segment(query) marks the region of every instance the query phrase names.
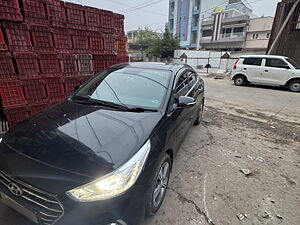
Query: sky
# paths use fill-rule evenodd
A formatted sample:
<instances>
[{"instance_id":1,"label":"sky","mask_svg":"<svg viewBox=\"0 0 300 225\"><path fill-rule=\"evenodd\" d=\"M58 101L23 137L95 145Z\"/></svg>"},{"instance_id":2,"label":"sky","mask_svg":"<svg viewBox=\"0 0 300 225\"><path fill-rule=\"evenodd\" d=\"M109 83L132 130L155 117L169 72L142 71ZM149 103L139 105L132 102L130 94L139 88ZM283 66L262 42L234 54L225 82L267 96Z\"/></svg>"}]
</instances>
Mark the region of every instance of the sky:
<instances>
[{"instance_id":1,"label":"sky","mask_svg":"<svg viewBox=\"0 0 300 225\"><path fill-rule=\"evenodd\" d=\"M159 31L164 29L165 24L168 20L169 0L68 0L66 1L84 5L91 6L108 10L123 14L125 15L125 31L146 27L150 28L155 31ZM277 3L281 0L247 0L253 8L253 12L258 16L274 16L275 14ZM148 2L153 2L157 3L142 9L131 11L129 9L139 5ZM202 0L205 1L211 1L209 0Z\"/></svg>"}]
</instances>

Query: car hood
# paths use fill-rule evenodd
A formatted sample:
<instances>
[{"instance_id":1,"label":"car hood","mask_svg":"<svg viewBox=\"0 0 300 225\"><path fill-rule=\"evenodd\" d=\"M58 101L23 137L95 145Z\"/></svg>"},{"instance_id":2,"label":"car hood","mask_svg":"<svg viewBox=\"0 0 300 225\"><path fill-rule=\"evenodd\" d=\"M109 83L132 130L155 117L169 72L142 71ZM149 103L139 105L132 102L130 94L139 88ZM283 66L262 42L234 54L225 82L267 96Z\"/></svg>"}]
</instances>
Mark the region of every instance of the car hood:
<instances>
[{"instance_id":1,"label":"car hood","mask_svg":"<svg viewBox=\"0 0 300 225\"><path fill-rule=\"evenodd\" d=\"M26 182L34 183L38 186L50 177L56 177L51 179L67 182L68 179L73 183L68 186L74 186L102 176L114 170L127 161L134 155L147 140L162 117L161 112L146 112L140 113L109 110L94 106L65 101L46 110L20 123L14 127L4 136L0 150L0 170L3 170L13 176L21 179ZM42 185L45 189L47 185Z\"/></svg>"}]
</instances>

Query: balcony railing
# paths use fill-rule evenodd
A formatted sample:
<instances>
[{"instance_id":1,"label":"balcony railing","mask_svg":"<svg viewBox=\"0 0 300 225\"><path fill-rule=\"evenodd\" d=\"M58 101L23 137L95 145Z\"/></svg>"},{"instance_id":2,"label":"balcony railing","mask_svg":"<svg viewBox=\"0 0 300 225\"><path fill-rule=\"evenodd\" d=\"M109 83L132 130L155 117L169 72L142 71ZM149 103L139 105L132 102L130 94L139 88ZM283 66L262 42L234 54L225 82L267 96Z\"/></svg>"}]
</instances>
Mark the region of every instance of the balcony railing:
<instances>
[{"instance_id":1,"label":"balcony railing","mask_svg":"<svg viewBox=\"0 0 300 225\"><path fill-rule=\"evenodd\" d=\"M234 38L245 37L246 33L244 32L238 32L240 33L235 33L221 34L220 38L223 39L230 38Z\"/></svg>"}]
</instances>

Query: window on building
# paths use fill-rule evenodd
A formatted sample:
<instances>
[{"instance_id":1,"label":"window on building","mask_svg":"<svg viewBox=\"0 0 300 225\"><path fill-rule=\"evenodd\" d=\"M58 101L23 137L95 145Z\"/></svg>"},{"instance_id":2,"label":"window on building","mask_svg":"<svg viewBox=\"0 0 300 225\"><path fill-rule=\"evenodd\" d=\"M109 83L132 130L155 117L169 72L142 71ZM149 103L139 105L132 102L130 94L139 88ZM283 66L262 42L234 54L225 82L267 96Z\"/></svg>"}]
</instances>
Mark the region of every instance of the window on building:
<instances>
[{"instance_id":1,"label":"window on building","mask_svg":"<svg viewBox=\"0 0 300 225\"><path fill-rule=\"evenodd\" d=\"M202 36L204 37L208 37L212 36L213 32L212 30L203 30Z\"/></svg>"},{"instance_id":2,"label":"window on building","mask_svg":"<svg viewBox=\"0 0 300 225\"><path fill-rule=\"evenodd\" d=\"M234 28L223 28L222 32L222 36L223 38L227 37L231 37L232 29Z\"/></svg>"},{"instance_id":3,"label":"window on building","mask_svg":"<svg viewBox=\"0 0 300 225\"><path fill-rule=\"evenodd\" d=\"M192 32L192 41L191 39L192 44L196 44L197 42L197 32Z\"/></svg>"},{"instance_id":4,"label":"window on building","mask_svg":"<svg viewBox=\"0 0 300 225\"><path fill-rule=\"evenodd\" d=\"M259 35L258 33L254 33L252 37L252 39L258 39Z\"/></svg>"},{"instance_id":5,"label":"window on building","mask_svg":"<svg viewBox=\"0 0 300 225\"><path fill-rule=\"evenodd\" d=\"M193 25L194 26L198 26L199 20L199 15L194 15L193 18L193 23L192 21Z\"/></svg>"},{"instance_id":6,"label":"window on building","mask_svg":"<svg viewBox=\"0 0 300 225\"><path fill-rule=\"evenodd\" d=\"M257 66L261 66L262 62L262 58L245 58L243 62L244 65L250 65Z\"/></svg>"},{"instance_id":7,"label":"window on building","mask_svg":"<svg viewBox=\"0 0 300 225\"><path fill-rule=\"evenodd\" d=\"M266 38L269 39L270 39L270 37L271 33L269 31L266 35Z\"/></svg>"},{"instance_id":8,"label":"window on building","mask_svg":"<svg viewBox=\"0 0 300 225\"><path fill-rule=\"evenodd\" d=\"M286 69L290 67L285 63L285 62L280 59L266 59L266 67L271 67L282 68Z\"/></svg>"},{"instance_id":9,"label":"window on building","mask_svg":"<svg viewBox=\"0 0 300 225\"><path fill-rule=\"evenodd\" d=\"M200 10L200 0L194 0L194 10L196 11Z\"/></svg>"},{"instance_id":10,"label":"window on building","mask_svg":"<svg viewBox=\"0 0 300 225\"><path fill-rule=\"evenodd\" d=\"M300 14L296 25L296 29L300 29Z\"/></svg>"},{"instance_id":11,"label":"window on building","mask_svg":"<svg viewBox=\"0 0 300 225\"><path fill-rule=\"evenodd\" d=\"M244 27L237 27L233 29L233 33L240 33L244 32Z\"/></svg>"}]
</instances>

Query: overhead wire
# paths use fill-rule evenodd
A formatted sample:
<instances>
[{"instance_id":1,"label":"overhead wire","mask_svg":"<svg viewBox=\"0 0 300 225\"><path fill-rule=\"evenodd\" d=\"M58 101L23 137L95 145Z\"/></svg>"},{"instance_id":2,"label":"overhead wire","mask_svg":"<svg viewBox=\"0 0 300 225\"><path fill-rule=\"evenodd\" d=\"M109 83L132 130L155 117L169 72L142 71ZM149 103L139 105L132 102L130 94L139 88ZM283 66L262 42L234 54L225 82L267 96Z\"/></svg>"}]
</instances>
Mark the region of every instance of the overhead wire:
<instances>
[{"instance_id":1,"label":"overhead wire","mask_svg":"<svg viewBox=\"0 0 300 225\"><path fill-rule=\"evenodd\" d=\"M219 7L223 5L228 3L228 1L225 1L220 4L206 10L201 12L198 14L196 14L200 16L204 14L205 14L205 13L213 10L217 7ZM195 15L190 15L192 16L188 16L182 19L185 20L189 20L187 25L188 26L194 21L192 20L190 20ZM169 23L167 22L163 23L158 23L148 24L144 25L145 27L153 25L161 25ZM178 25L183 22L182 21L178 21L177 23L176 21L174 28L177 27L180 29L183 27L181 26L186 26L186 25L178 26ZM256 1L248 2L249 5L257 2L264 1L262 0L254 0ZM212 16L207 16L209 17L202 18L205 19L209 18ZM131 30L129 29L134 29L134 27L130 28L127 29Z\"/></svg>"}]
</instances>

